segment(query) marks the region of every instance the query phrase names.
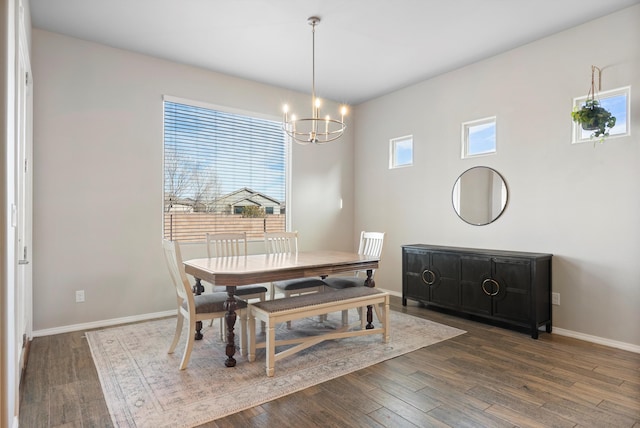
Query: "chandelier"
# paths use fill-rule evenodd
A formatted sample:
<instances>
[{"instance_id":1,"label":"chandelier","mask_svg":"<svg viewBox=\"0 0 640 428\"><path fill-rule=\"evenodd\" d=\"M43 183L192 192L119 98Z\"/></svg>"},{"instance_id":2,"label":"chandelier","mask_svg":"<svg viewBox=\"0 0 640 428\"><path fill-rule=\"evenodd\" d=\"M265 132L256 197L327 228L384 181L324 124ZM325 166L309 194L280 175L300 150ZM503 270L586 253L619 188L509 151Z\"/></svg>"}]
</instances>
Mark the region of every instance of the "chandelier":
<instances>
[{"instance_id":1,"label":"chandelier","mask_svg":"<svg viewBox=\"0 0 640 428\"><path fill-rule=\"evenodd\" d=\"M312 88L311 97L312 108L310 117L302 118L298 118L293 114L289 117L288 105L283 106L284 116L282 128L290 138L299 143L306 144L311 143L318 144L330 142L335 140L342 136L346 128L344 117L346 113L346 107L342 106L340 112L341 116L340 120L333 119L328 115L323 118L320 117L320 109L321 103L320 99L316 97L315 90L315 27L320 23L320 17L311 16L307 21L312 27Z\"/></svg>"}]
</instances>

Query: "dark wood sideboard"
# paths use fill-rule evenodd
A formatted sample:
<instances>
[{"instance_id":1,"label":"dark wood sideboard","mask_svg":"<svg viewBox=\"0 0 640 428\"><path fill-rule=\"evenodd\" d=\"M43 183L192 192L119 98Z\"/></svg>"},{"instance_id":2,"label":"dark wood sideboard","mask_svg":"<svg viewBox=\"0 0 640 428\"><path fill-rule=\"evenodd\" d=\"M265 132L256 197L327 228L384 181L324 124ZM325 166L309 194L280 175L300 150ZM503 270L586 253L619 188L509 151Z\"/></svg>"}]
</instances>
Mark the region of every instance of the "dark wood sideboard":
<instances>
[{"instance_id":1,"label":"dark wood sideboard","mask_svg":"<svg viewBox=\"0 0 640 428\"><path fill-rule=\"evenodd\" d=\"M531 338L538 339L538 328L544 325L547 332L552 330L551 289L551 254L449 247L420 244L402 246L403 285L402 290L402 302L406 307L407 299L417 300L429 306L444 308L462 314L499 322L508 326L530 329Z\"/></svg>"}]
</instances>

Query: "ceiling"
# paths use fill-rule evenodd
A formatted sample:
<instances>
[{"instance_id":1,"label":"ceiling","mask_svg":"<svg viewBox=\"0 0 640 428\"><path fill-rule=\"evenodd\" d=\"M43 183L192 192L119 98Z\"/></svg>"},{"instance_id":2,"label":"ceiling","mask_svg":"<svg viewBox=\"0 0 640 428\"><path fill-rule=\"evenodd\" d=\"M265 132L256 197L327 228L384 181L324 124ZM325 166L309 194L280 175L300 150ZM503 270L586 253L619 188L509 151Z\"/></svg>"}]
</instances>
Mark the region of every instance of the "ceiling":
<instances>
[{"instance_id":1,"label":"ceiling","mask_svg":"<svg viewBox=\"0 0 640 428\"><path fill-rule=\"evenodd\" d=\"M316 15L322 20L316 29L316 91L318 96L354 105L415 83L517 47L640 2L638 0L257 0L30 0L32 23L34 27L140 53L298 91L310 93L312 80L311 29L306 18Z\"/></svg>"}]
</instances>

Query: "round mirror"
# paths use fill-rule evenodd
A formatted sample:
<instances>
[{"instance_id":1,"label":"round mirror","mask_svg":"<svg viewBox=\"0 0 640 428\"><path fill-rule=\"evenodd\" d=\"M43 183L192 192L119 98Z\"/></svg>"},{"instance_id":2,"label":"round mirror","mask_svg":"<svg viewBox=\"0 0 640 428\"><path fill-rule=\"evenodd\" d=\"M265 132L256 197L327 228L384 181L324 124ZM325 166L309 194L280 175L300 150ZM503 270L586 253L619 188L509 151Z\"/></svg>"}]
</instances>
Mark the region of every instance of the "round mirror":
<instances>
[{"instance_id":1,"label":"round mirror","mask_svg":"<svg viewBox=\"0 0 640 428\"><path fill-rule=\"evenodd\" d=\"M452 198L454 208L459 217L466 222L473 225L484 225L494 222L503 212L507 203L508 193L506 184L502 176L496 171L488 167L479 166L471 168L461 174L453 187Z\"/></svg>"}]
</instances>

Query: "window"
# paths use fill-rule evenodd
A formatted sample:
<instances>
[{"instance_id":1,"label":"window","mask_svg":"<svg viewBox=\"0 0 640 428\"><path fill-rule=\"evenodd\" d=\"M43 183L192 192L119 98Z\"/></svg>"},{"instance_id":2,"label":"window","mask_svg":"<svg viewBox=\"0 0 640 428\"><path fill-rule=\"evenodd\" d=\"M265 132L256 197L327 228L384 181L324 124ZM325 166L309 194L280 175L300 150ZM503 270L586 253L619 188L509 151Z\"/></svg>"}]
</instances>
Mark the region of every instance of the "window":
<instances>
[{"instance_id":1,"label":"window","mask_svg":"<svg viewBox=\"0 0 640 428\"><path fill-rule=\"evenodd\" d=\"M465 158L484 155L491 154L496 152L496 116L463 123L462 126L462 158Z\"/></svg>"},{"instance_id":2,"label":"window","mask_svg":"<svg viewBox=\"0 0 640 428\"><path fill-rule=\"evenodd\" d=\"M191 242L202 242L207 232L231 232L246 231L249 238L261 239L265 231L286 231L285 217L288 146L279 121L227 111L204 104L165 96L164 101L164 181L163 238Z\"/></svg>"},{"instance_id":3,"label":"window","mask_svg":"<svg viewBox=\"0 0 640 428\"><path fill-rule=\"evenodd\" d=\"M413 165L413 139L412 135L396 138L390 140L390 149L389 168L391 169Z\"/></svg>"},{"instance_id":4,"label":"window","mask_svg":"<svg viewBox=\"0 0 640 428\"><path fill-rule=\"evenodd\" d=\"M599 100L601 106L610 112L616 119L615 126L610 130L607 138L630 135L630 86L622 88L601 92L595 97ZM573 122L573 134L572 143L594 142L592 136L593 131L584 130L580 125ZM573 104L574 108L582 106L585 102L588 96L584 96L579 98L575 98Z\"/></svg>"}]
</instances>

